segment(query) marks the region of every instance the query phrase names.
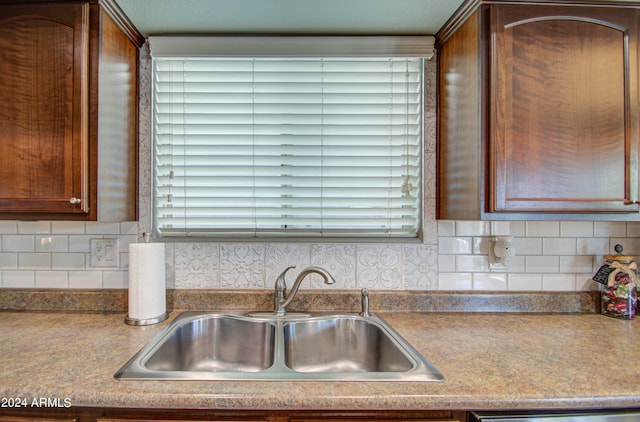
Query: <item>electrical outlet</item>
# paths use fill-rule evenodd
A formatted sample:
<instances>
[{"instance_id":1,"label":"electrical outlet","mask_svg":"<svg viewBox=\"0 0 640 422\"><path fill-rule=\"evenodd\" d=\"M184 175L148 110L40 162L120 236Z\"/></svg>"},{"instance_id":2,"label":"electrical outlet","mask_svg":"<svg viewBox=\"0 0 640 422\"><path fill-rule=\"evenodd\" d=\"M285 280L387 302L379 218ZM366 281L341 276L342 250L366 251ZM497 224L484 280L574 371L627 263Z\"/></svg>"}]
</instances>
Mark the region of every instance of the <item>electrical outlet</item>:
<instances>
[{"instance_id":1,"label":"electrical outlet","mask_svg":"<svg viewBox=\"0 0 640 422\"><path fill-rule=\"evenodd\" d=\"M91 267L113 267L117 268L119 265L119 239L90 239L90 263Z\"/></svg>"}]
</instances>

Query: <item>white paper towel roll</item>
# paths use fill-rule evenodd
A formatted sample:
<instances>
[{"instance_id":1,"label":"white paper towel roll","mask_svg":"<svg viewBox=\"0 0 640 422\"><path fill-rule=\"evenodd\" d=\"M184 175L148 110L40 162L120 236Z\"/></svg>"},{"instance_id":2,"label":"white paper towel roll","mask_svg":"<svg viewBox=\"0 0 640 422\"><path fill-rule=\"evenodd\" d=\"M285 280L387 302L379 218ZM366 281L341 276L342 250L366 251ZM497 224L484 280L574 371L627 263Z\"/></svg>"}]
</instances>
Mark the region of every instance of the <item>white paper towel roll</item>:
<instances>
[{"instance_id":1,"label":"white paper towel roll","mask_svg":"<svg viewBox=\"0 0 640 422\"><path fill-rule=\"evenodd\" d=\"M129 269L128 310L127 323L133 325L146 325L156 323L166 319L165 259L164 244L160 243L137 243L129 245Z\"/></svg>"}]
</instances>

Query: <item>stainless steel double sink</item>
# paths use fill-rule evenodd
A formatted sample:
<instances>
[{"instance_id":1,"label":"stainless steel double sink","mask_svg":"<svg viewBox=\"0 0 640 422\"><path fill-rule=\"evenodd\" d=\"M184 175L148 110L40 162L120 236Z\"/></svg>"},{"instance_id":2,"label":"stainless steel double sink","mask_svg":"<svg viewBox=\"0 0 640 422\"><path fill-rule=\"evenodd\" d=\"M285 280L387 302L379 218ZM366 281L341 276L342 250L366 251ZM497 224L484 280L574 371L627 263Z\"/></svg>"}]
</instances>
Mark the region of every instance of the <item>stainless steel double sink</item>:
<instances>
[{"instance_id":1,"label":"stainless steel double sink","mask_svg":"<svg viewBox=\"0 0 640 422\"><path fill-rule=\"evenodd\" d=\"M364 317L353 314L287 314L284 318L262 313L251 314L238 313L183 312L115 374L116 379L126 380L301 380L442 381L444 376L378 315Z\"/></svg>"}]
</instances>

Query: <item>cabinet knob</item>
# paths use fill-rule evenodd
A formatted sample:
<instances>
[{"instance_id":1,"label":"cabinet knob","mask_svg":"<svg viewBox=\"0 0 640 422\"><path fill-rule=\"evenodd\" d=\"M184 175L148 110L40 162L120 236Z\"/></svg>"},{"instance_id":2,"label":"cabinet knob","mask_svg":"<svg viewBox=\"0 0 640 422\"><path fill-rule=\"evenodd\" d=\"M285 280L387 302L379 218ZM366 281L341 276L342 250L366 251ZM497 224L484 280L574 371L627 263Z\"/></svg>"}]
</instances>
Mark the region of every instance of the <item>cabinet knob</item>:
<instances>
[{"instance_id":1,"label":"cabinet knob","mask_svg":"<svg viewBox=\"0 0 640 422\"><path fill-rule=\"evenodd\" d=\"M69 202L72 204L77 205L81 203L81 199L75 197L71 197L73 198L70 198Z\"/></svg>"}]
</instances>

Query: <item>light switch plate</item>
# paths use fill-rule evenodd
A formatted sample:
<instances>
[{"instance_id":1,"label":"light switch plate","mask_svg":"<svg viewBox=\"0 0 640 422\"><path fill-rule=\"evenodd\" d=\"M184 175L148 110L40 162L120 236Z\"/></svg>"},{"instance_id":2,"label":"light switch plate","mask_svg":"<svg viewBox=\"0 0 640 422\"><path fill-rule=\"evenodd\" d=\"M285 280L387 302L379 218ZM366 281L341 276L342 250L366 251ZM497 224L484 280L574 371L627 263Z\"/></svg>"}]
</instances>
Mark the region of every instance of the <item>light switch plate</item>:
<instances>
[{"instance_id":1,"label":"light switch plate","mask_svg":"<svg viewBox=\"0 0 640 422\"><path fill-rule=\"evenodd\" d=\"M104 267L117 268L119 265L119 239L90 239L90 267Z\"/></svg>"}]
</instances>

